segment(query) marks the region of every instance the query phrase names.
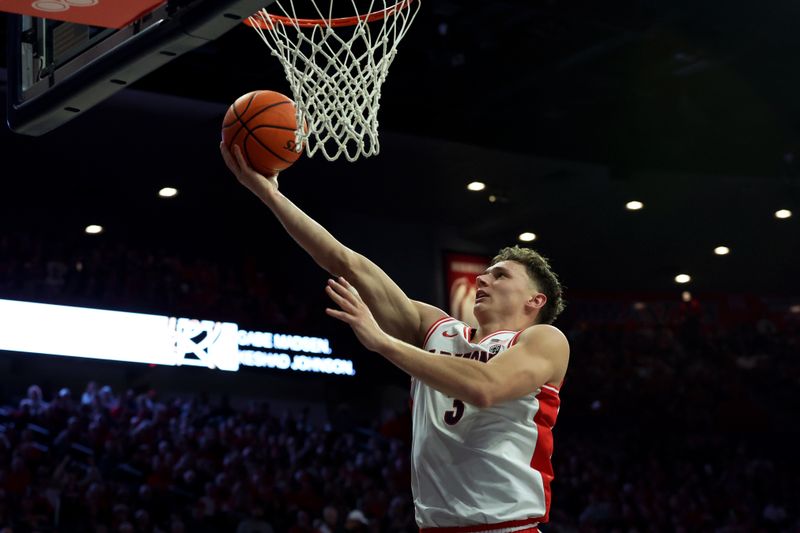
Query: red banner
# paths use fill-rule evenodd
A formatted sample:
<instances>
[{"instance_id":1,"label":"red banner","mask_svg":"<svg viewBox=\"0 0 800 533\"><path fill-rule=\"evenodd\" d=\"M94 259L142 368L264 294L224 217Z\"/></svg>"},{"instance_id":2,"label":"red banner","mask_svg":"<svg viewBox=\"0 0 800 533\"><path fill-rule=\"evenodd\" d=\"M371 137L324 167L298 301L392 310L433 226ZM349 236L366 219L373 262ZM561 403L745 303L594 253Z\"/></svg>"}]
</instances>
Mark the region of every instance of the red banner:
<instances>
[{"instance_id":1,"label":"red banner","mask_svg":"<svg viewBox=\"0 0 800 533\"><path fill-rule=\"evenodd\" d=\"M445 257L445 273L446 289L449 300L449 313L454 317L477 328L477 321L474 316L473 311L476 290L476 279L488 266L490 261L489 257L473 255L448 253Z\"/></svg>"},{"instance_id":2,"label":"red banner","mask_svg":"<svg viewBox=\"0 0 800 533\"><path fill-rule=\"evenodd\" d=\"M85 25L112 28L123 28L166 2L161 0L13 0L0 0L0 11L81 24Z\"/></svg>"}]
</instances>

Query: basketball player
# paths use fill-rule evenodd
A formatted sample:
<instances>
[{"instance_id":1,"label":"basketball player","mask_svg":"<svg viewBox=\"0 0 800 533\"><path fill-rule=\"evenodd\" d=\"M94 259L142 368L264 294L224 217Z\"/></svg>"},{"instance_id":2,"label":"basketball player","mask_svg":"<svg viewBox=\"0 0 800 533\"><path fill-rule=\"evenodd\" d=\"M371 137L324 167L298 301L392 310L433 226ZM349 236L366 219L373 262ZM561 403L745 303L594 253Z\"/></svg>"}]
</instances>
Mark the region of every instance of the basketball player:
<instances>
[{"instance_id":1,"label":"basketball player","mask_svg":"<svg viewBox=\"0 0 800 533\"><path fill-rule=\"evenodd\" d=\"M289 234L319 265L334 276L324 288L338 309L328 308L326 313L350 325L364 347L385 357L411 376L413 421L412 487L417 523L422 531L475 532L537 532L537 524L549 520L552 445L552 430L559 408L559 389L567 371L569 348L565 336L550 324L563 309L559 283L545 259L531 250L517 247L503 249L477 281L477 295L474 312L480 327L473 329L435 307L409 299L387 274L365 257L344 246L278 191L277 175L267 178L250 169L237 146L232 153L221 143L223 159L239 181L270 208Z\"/></svg>"}]
</instances>

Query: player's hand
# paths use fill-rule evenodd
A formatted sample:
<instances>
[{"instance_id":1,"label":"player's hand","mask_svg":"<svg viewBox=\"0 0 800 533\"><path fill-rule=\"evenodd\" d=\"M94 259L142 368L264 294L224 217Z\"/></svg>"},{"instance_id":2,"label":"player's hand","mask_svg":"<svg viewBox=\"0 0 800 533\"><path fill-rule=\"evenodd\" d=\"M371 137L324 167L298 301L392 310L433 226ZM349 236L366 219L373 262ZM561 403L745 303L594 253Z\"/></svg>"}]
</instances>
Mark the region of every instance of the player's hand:
<instances>
[{"instance_id":1,"label":"player's hand","mask_svg":"<svg viewBox=\"0 0 800 533\"><path fill-rule=\"evenodd\" d=\"M233 145L233 151L229 150L222 141L219 147L223 158L228 168L237 178L239 182L256 195L263 199L263 194L272 194L278 190L278 172L270 176L265 176L255 171L248 163L237 145Z\"/></svg>"},{"instance_id":2,"label":"player's hand","mask_svg":"<svg viewBox=\"0 0 800 533\"><path fill-rule=\"evenodd\" d=\"M327 314L350 325L360 342L368 349L372 351L380 352L383 345L388 341L389 337L378 325L371 312L358 293L342 276L336 280L330 279L326 287L326 293L336 303L340 309L325 308Z\"/></svg>"}]
</instances>

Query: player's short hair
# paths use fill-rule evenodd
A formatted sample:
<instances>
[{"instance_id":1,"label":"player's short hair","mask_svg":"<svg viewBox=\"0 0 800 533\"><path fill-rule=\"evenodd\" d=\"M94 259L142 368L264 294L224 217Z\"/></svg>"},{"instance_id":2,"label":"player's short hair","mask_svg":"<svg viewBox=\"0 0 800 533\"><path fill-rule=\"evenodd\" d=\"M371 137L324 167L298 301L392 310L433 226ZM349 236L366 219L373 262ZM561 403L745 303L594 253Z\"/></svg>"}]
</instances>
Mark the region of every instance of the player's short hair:
<instances>
[{"instance_id":1,"label":"player's short hair","mask_svg":"<svg viewBox=\"0 0 800 533\"><path fill-rule=\"evenodd\" d=\"M562 295L562 286L557 276L552 270L547 258L530 248L515 246L501 249L491 261L490 266L503 261L515 261L525 266L529 276L537 285L541 292L547 296L547 302L541 309L537 318L538 323L552 324L560 313L564 310L566 304Z\"/></svg>"}]
</instances>

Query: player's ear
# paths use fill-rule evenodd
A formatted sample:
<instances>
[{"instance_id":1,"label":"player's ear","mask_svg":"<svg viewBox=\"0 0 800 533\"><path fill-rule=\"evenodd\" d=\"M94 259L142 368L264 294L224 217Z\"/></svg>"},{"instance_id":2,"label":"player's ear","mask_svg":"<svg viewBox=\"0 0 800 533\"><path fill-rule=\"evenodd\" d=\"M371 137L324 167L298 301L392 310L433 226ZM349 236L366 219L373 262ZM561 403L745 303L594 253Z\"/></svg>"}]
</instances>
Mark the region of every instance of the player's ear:
<instances>
[{"instance_id":1,"label":"player's ear","mask_svg":"<svg viewBox=\"0 0 800 533\"><path fill-rule=\"evenodd\" d=\"M542 293L534 293L525 304L531 309L541 309L546 304L547 300L547 296Z\"/></svg>"}]
</instances>

